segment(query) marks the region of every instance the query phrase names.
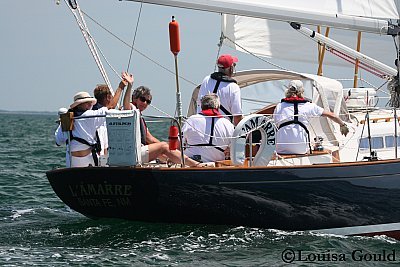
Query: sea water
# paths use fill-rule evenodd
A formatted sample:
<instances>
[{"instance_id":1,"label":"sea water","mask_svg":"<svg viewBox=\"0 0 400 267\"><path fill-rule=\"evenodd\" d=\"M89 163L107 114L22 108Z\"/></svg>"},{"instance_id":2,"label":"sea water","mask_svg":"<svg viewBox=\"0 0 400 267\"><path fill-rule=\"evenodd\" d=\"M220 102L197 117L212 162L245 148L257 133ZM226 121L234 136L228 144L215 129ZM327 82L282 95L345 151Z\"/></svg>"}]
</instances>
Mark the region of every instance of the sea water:
<instances>
[{"instance_id":1,"label":"sea water","mask_svg":"<svg viewBox=\"0 0 400 267\"><path fill-rule=\"evenodd\" d=\"M68 208L55 194L47 180L45 172L65 165L65 148L56 146L53 138L57 118L57 114L15 114L2 112L0 116L0 266L205 266L307 266L311 265L334 266L392 266L400 264L400 242L384 236L372 237L349 237L253 228L244 227L149 223L108 219L92 220ZM156 125L149 123L150 130L158 139L167 140L168 125Z\"/></svg>"}]
</instances>

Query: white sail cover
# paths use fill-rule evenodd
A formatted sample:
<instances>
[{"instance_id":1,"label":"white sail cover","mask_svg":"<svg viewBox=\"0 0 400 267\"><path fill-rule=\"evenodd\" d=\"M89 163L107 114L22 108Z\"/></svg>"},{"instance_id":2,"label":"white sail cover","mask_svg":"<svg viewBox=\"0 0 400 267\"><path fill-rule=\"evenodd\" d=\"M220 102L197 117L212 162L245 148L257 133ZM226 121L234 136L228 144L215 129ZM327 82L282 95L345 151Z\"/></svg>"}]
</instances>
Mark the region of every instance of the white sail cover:
<instances>
[{"instance_id":1,"label":"white sail cover","mask_svg":"<svg viewBox=\"0 0 400 267\"><path fill-rule=\"evenodd\" d=\"M259 56L274 58L286 59L305 62L318 62L318 45L314 42L297 33L293 30L289 24L270 20L233 15L223 15L222 20L222 32L228 38L223 41L226 45L243 52L249 52ZM284 1L274 0L267 3L283 8L301 10L313 12L318 6L318 12L329 14L338 14L344 16L350 16L377 19L398 19L399 15L394 0L381 0L377 1L365 0L348 0L344 1L336 0L329 0L321 1L317 0L301 1ZM361 51L369 54L373 51L373 58L383 61L390 49L395 53L393 46L393 39L389 36L379 36L379 46L376 34L362 33L362 40ZM335 29L331 29L329 33L329 37L337 41L355 49L357 40L357 32ZM347 64L343 61L338 61L328 55L323 63L336 65ZM308 26L312 29L317 30L316 26ZM321 34L325 33L324 28L322 28ZM322 20L320 25L326 25Z\"/></svg>"},{"instance_id":2,"label":"white sail cover","mask_svg":"<svg viewBox=\"0 0 400 267\"><path fill-rule=\"evenodd\" d=\"M305 1L291 0L246 0L248 4L258 5L262 6L267 4L267 5L284 10L293 10L309 12L311 15L316 12L328 15L342 15L383 19L398 19L398 14L395 2L394 0L309 0ZM241 2L239 1L225 1L228 2ZM296 17L292 19L296 21Z\"/></svg>"},{"instance_id":3,"label":"white sail cover","mask_svg":"<svg viewBox=\"0 0 400 267\"><path fill-rule=\"evenodd\" d=\"M291 21L313 25L320 25L378 33L386 31L388 26L387 19L397 19L398 17L396 6L393 0L315 0L302 1L294 0L189 0L129 0L131 1L193 9L250 17L282 21Z\"/></svg>"}]
</instances>

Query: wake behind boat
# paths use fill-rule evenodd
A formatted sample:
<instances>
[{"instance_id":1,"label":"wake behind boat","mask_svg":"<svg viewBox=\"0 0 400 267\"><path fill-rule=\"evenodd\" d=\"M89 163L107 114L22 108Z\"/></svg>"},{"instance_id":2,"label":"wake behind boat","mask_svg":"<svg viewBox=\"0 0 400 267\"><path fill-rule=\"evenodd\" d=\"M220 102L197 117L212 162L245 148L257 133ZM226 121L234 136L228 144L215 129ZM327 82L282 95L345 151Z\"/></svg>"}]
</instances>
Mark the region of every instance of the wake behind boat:
<instances>
[{"instance_id":1,"label":"wake behind boat","mask_svg":"<svg viewBox=\"0 0 400 267\"><path fill-rule=\"evenodd\" d=\"M179 164L172 166L156 162L148 163L141 162L137 146L141 137L133 134L140 127L135 111L130 112L110 111L107 118L110 147L107 163L97 167L63 168L47 172L47 176L52 187L61 200L74 210L92 218L118 218L151 222L217 224L237 225L288 230L319 231L349 235L368 235L383 234L400 239L400 197L400 161L397 157L398 135L396 109L381 109L375 106L375 89L344 89L341 83L335 80L315 75L282 70L250 70L237 73L235 77L242 91L242 102L252 99L259 99L245 105L244 113L248 115L236 126L231 145L231 159L209 163L200 168L189 168ZM341 135L339 127L323 117L310 120L310 136L312 153L303 155L279 155L274 152L276 130L272 120L273 111L282 96L285 85L295 79L304 82L305 96L321 107L338 115L350 127L350 134L345 137ZM253 142L250 137L255 130L261 133L261 140ZM121 142L114 137L121 136L121 130L127 136L136 136ZM389 76L394 69L382 67L378 70ZM128 164L122 160L128 156L134 160ZM128 129L124 123L114 123L125 121L132 127ZM196 88L192 99L197 99ZM194 114L193 108L188 115Z\"/></svg>"}]
</instances>

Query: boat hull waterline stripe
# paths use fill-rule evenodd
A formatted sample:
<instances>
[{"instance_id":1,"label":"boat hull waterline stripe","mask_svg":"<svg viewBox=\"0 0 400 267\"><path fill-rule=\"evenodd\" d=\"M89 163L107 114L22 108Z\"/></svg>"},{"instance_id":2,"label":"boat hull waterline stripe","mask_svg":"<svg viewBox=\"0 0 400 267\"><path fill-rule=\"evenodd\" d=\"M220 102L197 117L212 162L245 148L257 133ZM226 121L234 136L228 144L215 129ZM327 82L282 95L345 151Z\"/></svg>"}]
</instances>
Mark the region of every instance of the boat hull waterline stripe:
<instances>
[{"instance_id":1,"label":"boat hull waterline stripe","mask_svg":"<svg viewBox=\"0 0 400 267\"><path fill-rule=\"evenodd\" d=\"M338 181L359 180L368 179L385 178L389 176L399 176L399 174L386 174L384 175L377 175L371 176L357 177L337 178L314 179L306 179L308 180L303 179L295 180L275 181L250 181L240 182L242 181L236 182L220 182L218 183L222 185L235 184L258 184L287 183L298 183L319 182L323 182Z\"/></svg>"}]
</instances>

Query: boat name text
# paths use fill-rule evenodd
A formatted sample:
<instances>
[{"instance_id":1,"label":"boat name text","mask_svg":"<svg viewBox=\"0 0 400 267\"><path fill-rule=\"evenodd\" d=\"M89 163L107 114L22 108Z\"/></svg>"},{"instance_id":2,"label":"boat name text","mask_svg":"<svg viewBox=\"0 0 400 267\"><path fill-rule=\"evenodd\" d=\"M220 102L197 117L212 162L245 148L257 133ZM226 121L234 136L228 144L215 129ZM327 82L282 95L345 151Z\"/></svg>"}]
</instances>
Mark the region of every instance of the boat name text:
<instances>
[{"instance_id":1,"label":"boat name text","mask_svg":"<svg viewBox=\"0 0 400 267\"><path fill-rule=\"evenodd\" d=\"M82 184L76 185L76 184L68 186L71 193L73 197L90 196L131 196L132 194L132 186L125 184L109 184L106 182L103 183L93 184L80 183Z\"/></svg>"},{"instance_id":2,"label":"boat name text","mask_svg":"<svg viewBox=\"0 0 400 267\"><path fill-rule=\"evenodd\" d=\"M260 116L249 119L242 127L242 132L246 134L246 135L255 129L260 128L264 130L266 134L267 144L270 145L275 145L275 128L273 123L272 120L267 117L263 116Z\"/></svg>"}]
</instances>

